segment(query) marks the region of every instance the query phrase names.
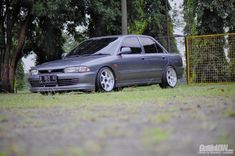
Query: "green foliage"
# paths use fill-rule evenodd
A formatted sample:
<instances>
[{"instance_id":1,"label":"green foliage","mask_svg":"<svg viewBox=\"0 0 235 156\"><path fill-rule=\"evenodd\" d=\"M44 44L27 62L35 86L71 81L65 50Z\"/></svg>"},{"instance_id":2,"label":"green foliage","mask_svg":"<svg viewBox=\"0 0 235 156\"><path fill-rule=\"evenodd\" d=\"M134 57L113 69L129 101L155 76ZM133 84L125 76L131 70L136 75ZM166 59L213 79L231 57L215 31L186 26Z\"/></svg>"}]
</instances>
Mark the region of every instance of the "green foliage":
<instances>
[{"instance_id":1,"label":"green foliage","mask_svg":"<svg viewBox=\"0 0 235 156\"><path fill-rule=\"evenodd\" d=\"M226 81L232 81L224 77L229 77L233 78L235 73L234 63L233 59L234 51L234 40L232 36L229 36L228 41L228 50L229 48L228 56L230 60L229 63L226 59L224 48L226 45L226 40L222 37L201 38L201 41L195 41L198 39L193 39L192 42L194 44L190 44L190 52L191 58L190 62L193 66L192 72L196 82L208 82L210 78L211 82ZM228 27L231 32L235 26L233 21L234 17L234 6L235 2L232 0L184 0L184 18L186 22L185 30L186 34L192 35L196 35L219 34L224 33L224 28ZM231 74L227 75L225 74L226 72Z\"/></svg>"},{"instance_id":2,"label":"green foliage","mask_svg":"<svg viewBox=\"0 0 235 156\"><path fill-rule=\"evenodd\" d=\"M234 0L185 0L184 3L184 19L186 23L185 30L186 34L194 35L197 34L212 34L223 33L224 31L224 27L230 27L230 31L234 30L234 23L235 19L234 14L235 13L234 8L235 3Z\"/></svg>"},{"instance_id":3,"label":"green foliage","mask_svg":"<svg viewBox=\"0 0 235 156\"><path fill-rule=\"evenodd\" d=\"M130 32L130 34L143 34L146 29L148 25L147 21L143 20L144 21L139 21L137 20L133 22L131 26L128 27L128 32Z\"/></svg>"},{"instance_id":4,"label":"green foliage","mask_svg":"<svg viewBox=\"0 0 235 156\"><path fill-rule=\"evenodd\" d=\"M78 34L76 27L79 26L83 26L87 25L86 16L87 1L79 0L78 1L72 0L66 0L62 1L58 0L50 0L46 1L42 0L35 1L33 6L32 13L33 17L29 26L30 27L28 35L29 39L26 43L24 50L25 52L34 51L37 55L37 63L39 64L44 62L53 60L61 58L61 54L64 52L63 47L65 40L63 34L65 30L69 35L75 36L73 37L77 38L81 38L82 34Z\"/></svg>"},{"instance_id":5,"label":"green foliage","mask_svg":"<svg viewBox=\"0 0 235 156\"><path fill-rule=\"evenodd\" d=\"M184 29L185 33L189 35L193 35L197 34L196 25L196 18L195 20L196 10L197 0L184 0L184 19L186 23L186 25Z\"/></svg>"},{"instance_id":6,"label":"green foliage","mask_svg":"<svg viewBox=\"0 0 235 156\"><path fill-rule=\"evenodd\" d=\"M201 0L198 0L197 6L198 4L198 6L196 10L197 12L197 26L198 34L214 34L223 33L224 31L224 23L223 16L225 15L223 9L224 9L223 6L224 1L226 4L226 0L209 0L205 1Z\"/></svg>"},{"instance_id":7,"label":"green foliage","mask_svg":"<svg viewBox=\"0 0 235 156\"><path fill-rule=\"evenodd\" d=\"M78 43L74 38L74 37L65 33L63 35L64 40L65 38L65 43L63 45L63 50L67 53L71 51L73 49L78 45Z\"/></svg>"},{"instance_id":8,"label":"green foliage","mask_svg":"<svg viewBox=\"0 0 235 156\"><path fill-rule=\"evenodd\" d=\"M118 0L88 0L87 3L86 12L89 17L88 20L87 18L89 24L88 25L87 36L92 37L97 36L112 35L116 35L121 33L121 6L120 8L121 2Z\"/></svg>"},{"instance_id":9,"label":"green foliage","mask_svg":"<svg viewBox=\"0 0 235 156\"><path fill-rule=\"evenodd\" d=\"M168 13L171 8L170 9L170 4L165 0L134 0L132 1L128 1L128 20L129 18L128 25L128 30L130 34L143 34L152 36L162 43L167 50L174 52L178 52L176 45L175 39L170 39L170 43L168 43L167 38L167 36L173 36L173 25L172 20Z\"/></svg>"},{"instance_id":10,"label":"green foliage","mask_svg":"<svg viewBox=\"0 0 235 156\"><path fill-rule=\"evenodd\" d=\"M76 0L78 1L72 0L62 0L64 1L58 0L48 0L46 1L42 0L38 0L34 3L33 10L33 14L34 14L38 17L46 17L51 20L53 24L58 24L58 27L63 28L63 24L64 24L69 21L75 23L71 23L68 25L72 26L73 24L73 26L80 24L81 25L85 23L85 17L84 19L85 13L85 1L81 0ZM72 34L74 30L74 27L70 31Z\"/></svg>"},{"instance_id":11,"label":"green foliage","mask_svg":"<svg viewBox=\"0 0 235 156\"><path fill-rule=\"evenodd\" d=\"M25 86L25 78L24 69L23 62L21 61L19 61L17 67L16 72L15 85L15 89L18 90L22 90Z\"/></svg>"}]
</instances>

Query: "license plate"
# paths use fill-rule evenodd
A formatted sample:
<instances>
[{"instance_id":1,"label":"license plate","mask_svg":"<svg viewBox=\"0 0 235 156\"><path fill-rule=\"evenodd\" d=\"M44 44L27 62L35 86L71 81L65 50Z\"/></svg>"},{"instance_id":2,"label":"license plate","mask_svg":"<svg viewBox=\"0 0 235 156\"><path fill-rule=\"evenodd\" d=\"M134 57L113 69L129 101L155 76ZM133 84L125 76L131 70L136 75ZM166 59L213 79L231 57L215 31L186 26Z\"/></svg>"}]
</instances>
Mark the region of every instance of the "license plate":
<instances>
[{"instance_id":1,"label":"license plate","mask_svg":"<svg viewBox=\"0 0 235 156\"><path fill-rule=\"evenodd\" d=\"M57 82L57 76L55 75L43 75L45 76L40 76L40 82L44 83L48 83Z\"/></svg>"}]
</instances>

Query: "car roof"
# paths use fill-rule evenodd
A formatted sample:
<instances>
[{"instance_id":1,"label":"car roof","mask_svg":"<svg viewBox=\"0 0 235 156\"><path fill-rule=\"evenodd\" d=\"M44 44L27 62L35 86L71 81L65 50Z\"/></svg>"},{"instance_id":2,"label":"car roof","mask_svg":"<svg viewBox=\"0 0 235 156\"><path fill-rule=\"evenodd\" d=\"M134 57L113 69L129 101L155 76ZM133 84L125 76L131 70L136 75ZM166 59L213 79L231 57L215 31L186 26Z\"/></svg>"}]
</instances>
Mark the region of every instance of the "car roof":
<instances>
[{"instance_id":1,"label":"car roof","mask_svg":"<svg viewBox=\"0 0 235 156\"><path fill-rule=\"evenodd\" d=\"M107 36L93 37L89 39L96 39L109 38L113 38L117 37L118 38L131 37L150 37L152 36L142 35L137 35L132 34L128 35L111 35Z\"/></svg>"}]
</instances>

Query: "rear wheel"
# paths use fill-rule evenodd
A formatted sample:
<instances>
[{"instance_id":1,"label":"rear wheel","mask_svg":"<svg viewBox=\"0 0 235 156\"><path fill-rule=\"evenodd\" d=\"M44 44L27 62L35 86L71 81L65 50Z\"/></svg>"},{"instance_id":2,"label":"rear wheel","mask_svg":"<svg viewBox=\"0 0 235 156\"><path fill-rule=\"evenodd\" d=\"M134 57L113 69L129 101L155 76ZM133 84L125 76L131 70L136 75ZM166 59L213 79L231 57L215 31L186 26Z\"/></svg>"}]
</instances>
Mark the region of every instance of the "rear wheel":
<instances>
[{"instance_id":1,"label":"rear wheel","mask_svg":"<svg viewBox=\"0 0 235 156\"><path fill-rule=\"evenodd\" d=\"M113 73L109 68L105 67L103 68L101 68L97 75L97 89L98 91L102 91L109 92L113 90L115 86L115 77Z\"/></svg>"},{"instance_id":2,"label":"rear wheel","mask_svg":"<svg viewBox=\"0 0 235 156\"><path fill-rule=\"evenodd\" d=\"M165 88L169 87L174 88L176 86L177 82L177 75L175 70L172 66L168 66L165 70L162 77L162 82L159 84L161 88Z\"/></svg>"}]
</instances>

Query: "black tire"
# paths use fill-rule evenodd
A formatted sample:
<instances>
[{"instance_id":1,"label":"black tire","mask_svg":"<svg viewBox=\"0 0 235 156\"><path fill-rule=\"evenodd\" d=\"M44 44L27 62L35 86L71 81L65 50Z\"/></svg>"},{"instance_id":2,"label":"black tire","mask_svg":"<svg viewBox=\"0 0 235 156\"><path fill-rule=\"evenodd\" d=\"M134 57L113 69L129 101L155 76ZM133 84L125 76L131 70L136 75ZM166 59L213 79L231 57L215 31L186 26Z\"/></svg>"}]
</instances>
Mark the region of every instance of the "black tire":
<instances>
[{"instance_id":1,"label":"black tire","mask_svg":"<svg viewBox=\"0 0 235 156\"><path fill-rule=\"evenodd\" d=\"M163 79L161 83L159 83L160 88L167 88L167 86L163 84Z\"/></svg>"},{"instance_id":2,"label":"black tire","mask_svg":"<svg viewBox=\"0 0 235 156\"><path fill-rule=\"evenodd\" d=\"M163 73L162 78L162 82L158 85L162 88L168 88L166 87L174 88L177 84L177 75L175 70L172 66L168 66Z\"/></svg>"},{"instance_id":3,"label":"black tire","mask_svg":"<svg viewBox=\"0 0 235 156\"><path fill-rule=\"evenodd\" d=\"M97 75L96 82L96 91L109 92L114 90L115 86L115 76L111 69L107 67L104 67L100 69Z\"/></svg>"},{"instance_id":4,"label":"black tire","mask_svg":"<svg viewBox=\"0 0 235 156\"><path fill-rule=\"evenodd\" d=\"M115 90L113 91L118 91L116 92L121 91L125 88L121 87L117 87L113 89Z\"/></svg>"},{"instance_id":5,"label":"black tire","mask_svg":"<svg viewBox=\"0 0 235 156\"><path fill-rule=\"evenodd\" d=\"M49 92L40 92L41 95L49 95Z\"/></svg>"}]
</instances>

